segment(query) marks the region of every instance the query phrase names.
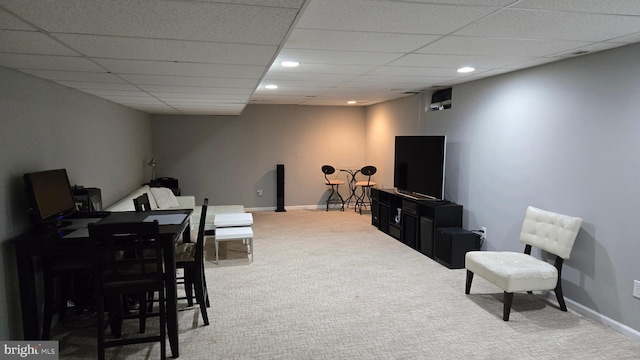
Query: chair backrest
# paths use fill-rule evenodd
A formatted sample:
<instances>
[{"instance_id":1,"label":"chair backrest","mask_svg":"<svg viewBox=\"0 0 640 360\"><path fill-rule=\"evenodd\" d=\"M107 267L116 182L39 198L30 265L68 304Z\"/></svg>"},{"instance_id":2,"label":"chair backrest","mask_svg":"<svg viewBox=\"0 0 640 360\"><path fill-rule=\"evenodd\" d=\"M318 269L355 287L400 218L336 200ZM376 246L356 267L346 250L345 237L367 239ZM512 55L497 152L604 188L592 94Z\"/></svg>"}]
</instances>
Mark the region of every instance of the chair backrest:
<instances>
[{"instance_id":1,"label":"chair backrest","mask_svg":"<svg viewBox=\"0 0 640 360\"><path fill-rule=\"evenodd\" d=\"M335 173L335 169L333 166L327 165L323 165L321 168L321 169L324 174L324 175L327 182L328 184L329 180L327 176Z\"/></svg>"},{"instance_id":2,"label":"chair backrest","mask_svg":"<svg viewBox=\"0 0 640 360\"><path fill-rule=\"evenodd\" d=\"M361 168L360 173L366 176L367 176L367 183L369 184L371 181L371 176L375 174L377 172L377 168L374 166L372 166L368 165L370 166L365 166Z\"/></svg>"},{"instance_id":3,"label":"chair backrest","mask_svg":"<svg viewBox=\"0 0 640 360\"><path fill-rule=\"evenodd\" d=\"M556 255L564 259L569 259L570 254L582 222L581 218L564 215L528 206L520 235L520 242L539 248Z\"/></svg>"},{"instance_id":4,"label":"chair backrest","mask_svg":"<svg viewBox=\"0 0 640 360\"><path fill-rule=\"evenodd\" d=\"M136 212L152 211L151 210L150 201L147 193L144 193L144 194L137 197L133 199L134 207Z\"/></svg>"},{"instance_id":5,"label":"chair backrest","mask_svg":"<svg viewBox=\"0 0 640 360\"><path fill-rule=\"evenodd\" d=\"M195 260L198 264L198 268L204 264L204 247L206 218L208 203L208 198L205 198L202 206L199 226L198 229L198 233L196 241Z\"/></svg>"},{"instance_id":6,"label":"chair backrest","mask_svg":"<svg viewBox=\"0 0 640 360\"><path fill-rule=\"evenodd\" d=\"M101 282L121 282L143 276L156 276L160 279L162 278L164 257L158 222L115 223L101 224L97 223L88 225L89 235L96 247L95 262L97 269L96 274L101 277Z\"/></svg>"}]
</instances>

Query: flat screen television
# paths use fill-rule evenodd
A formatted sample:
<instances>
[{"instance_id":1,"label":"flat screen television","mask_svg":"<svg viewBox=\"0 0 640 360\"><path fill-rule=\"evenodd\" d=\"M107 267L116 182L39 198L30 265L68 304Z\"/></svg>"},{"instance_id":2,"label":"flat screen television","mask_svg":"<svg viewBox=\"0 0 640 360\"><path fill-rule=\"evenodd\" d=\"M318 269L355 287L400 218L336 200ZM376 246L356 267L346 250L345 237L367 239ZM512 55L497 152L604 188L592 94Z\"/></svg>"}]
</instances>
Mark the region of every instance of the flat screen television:
<instances>
[{"instance_id":1,"label":"flat screen television","mask_svg":"<svg viewBox=\"0 0 640 360\"><path fill-rule=\"evenodd\" d=\"M394 185L399 193L418 199L431 199L444 200L445 169L446 147L446 136L440 135L438 136L396 136L395 141Z\"/></svg>"},{"instance_id":2,"label":"flat screen television","mask_svg":"<svg viewBox=\"0 0 640 360\"><path fill-rule=\"evenodd\" d=\"M67 173L65 169L57 169L25 174L23 177L25 183L27 195L30 205L31 215L35 224L39 226L52 227L59 226L62 220L66 217L76 212L75 202L69 181Z\"/></svg>"}]
</instances>

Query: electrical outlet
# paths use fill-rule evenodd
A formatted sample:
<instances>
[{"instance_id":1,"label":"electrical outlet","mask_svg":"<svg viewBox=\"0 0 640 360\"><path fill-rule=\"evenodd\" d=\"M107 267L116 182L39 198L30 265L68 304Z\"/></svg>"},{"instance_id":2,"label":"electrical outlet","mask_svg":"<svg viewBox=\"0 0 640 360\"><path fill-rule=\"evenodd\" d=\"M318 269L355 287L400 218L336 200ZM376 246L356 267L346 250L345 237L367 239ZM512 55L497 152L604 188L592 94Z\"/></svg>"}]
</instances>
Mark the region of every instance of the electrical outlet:
<instances>
[{"instance_id":1,"label":"electrical outlet","mask_svg":"<svg viewBox=\"0 0 640 360\"><path fill-rule=\"evenodd\" d=\"M633 296L639 299L640 299L640 281L638 280L634 280Z\"/></svg>"},{"instance_id":2,"label":"electrical outlet","mask_svg":"<svg viewBox=\"0 0 640 360\"><path fill-rule=\"evenodd\" d=\"M485 227L481 227L482 233L481 238L483 241L486 240L487 236L487 228Z\"/></svg>"},{"instance_id":3,"label":"electrical outlet","mask_svg":"<svg viewBox=\"0 0 640 360\"><path fill-rule=\"evenodd\" d=\"M263 189L259 189L258 191L257 189L257 193L259 197L262 197L263 195Z\"/></svg>"}]
</instances>

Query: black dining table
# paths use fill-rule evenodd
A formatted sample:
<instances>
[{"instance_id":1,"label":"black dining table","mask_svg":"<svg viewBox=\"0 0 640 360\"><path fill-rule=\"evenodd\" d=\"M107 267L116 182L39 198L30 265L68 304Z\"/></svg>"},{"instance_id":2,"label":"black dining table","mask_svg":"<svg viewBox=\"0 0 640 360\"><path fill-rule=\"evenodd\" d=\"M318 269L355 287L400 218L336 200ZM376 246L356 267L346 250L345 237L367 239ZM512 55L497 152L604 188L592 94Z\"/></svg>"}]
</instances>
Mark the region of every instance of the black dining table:
<instances>
[{"instance_id":1,"label":"black dining table","mask_svg":"<svg viewBox=\"0 0 640 360\"><path fill-rule=\"evenodd\" d=\"M86 227L77 227L73 229L37 230L28 231L11 240L15 247L17 264L24 340L40 340L40 329L38 311L39 307L37 296L36 268L34 262L45 257L71 253L80 256L89 256L93 248L90 241ZM160 218L159 225L165 255L165 275L167 323L167 333L173 358L177 358L179 354L179 342L175 251L175 242L182 236L183 241L190 242L190 216L193 209L182 209L180 210L157 210L145 212L126 211L122 212L111 212L100 218L96 218L94 222L101 223L142 222L150 216ZM172 222L163 223L162 219L167 219L168 214ZM175 218L181 223L176 223Z\"/></svg>"}]
</instances>

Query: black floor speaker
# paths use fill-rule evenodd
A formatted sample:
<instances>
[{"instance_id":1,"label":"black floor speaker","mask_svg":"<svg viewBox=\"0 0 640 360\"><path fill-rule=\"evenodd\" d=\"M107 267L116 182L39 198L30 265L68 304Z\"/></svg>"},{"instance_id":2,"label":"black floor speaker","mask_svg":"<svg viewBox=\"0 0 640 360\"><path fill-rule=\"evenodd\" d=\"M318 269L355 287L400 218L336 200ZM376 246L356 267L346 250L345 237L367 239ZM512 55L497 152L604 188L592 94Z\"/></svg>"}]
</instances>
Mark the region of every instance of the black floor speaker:
<instances>
[{"instance_id":1,"label":"black floor speaker","mask_svg":"<svg viewBox=\"0 0 640 360\"><path fill-rule=\"evenodd\" d=\"M285 181L284 164L277 164L276 171L276 212L285 212L285 203L284 199L285 185L284 187Z\"/></svg>"}]
</instances>

